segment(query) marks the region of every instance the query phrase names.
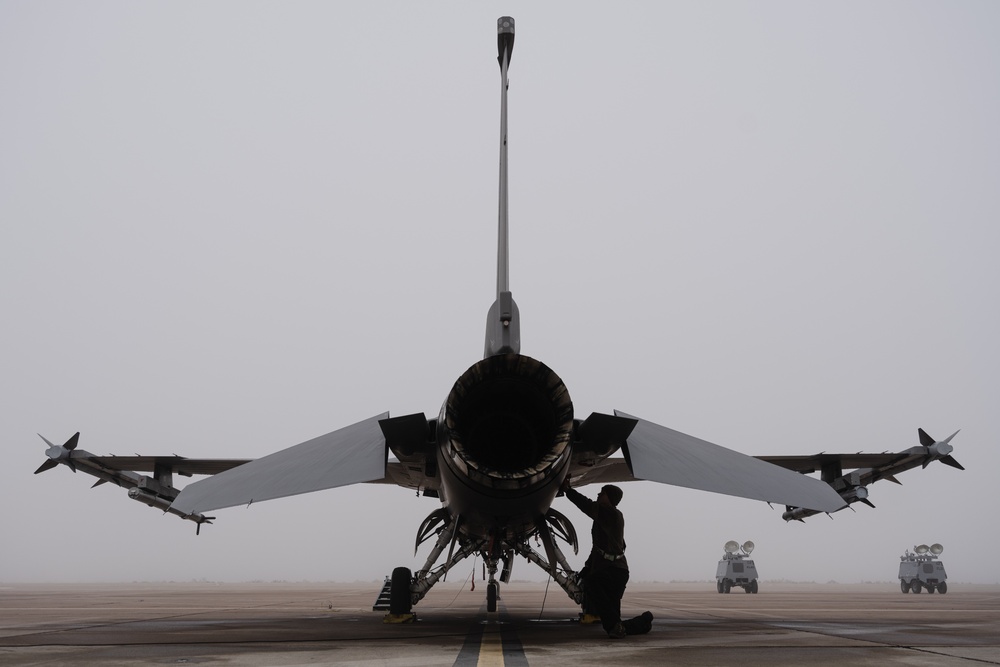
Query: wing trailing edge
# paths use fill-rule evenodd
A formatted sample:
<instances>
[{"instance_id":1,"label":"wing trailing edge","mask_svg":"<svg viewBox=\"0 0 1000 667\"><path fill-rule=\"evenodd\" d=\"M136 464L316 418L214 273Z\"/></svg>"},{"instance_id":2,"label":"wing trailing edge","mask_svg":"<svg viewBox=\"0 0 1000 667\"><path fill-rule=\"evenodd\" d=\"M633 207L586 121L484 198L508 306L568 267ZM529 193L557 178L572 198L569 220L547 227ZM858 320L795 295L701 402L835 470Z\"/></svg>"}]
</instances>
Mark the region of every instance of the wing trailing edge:
<instances>
[{"instance_id":1,"label":"wing trailing edge","mask_svg":"<svg viewBox=\"0 0 1000 667\"><path fill-rule=\"evenodd\" d=\"M616 410L614 415L635 419L637 423L626 444L627 459L636 478L723 494L811 509L822 512L833 512L846 506L845 501L826 483L645 420L639 419Z\"/></svg>"},{"instance_id":2,"label":"wing trailing edge","mask_svg":"<svg viewBox=\"0 0 1000 667\"><path fill-rule=\"evenodd\" d=\"M172 509L187 513L235 506L381 479L386 475L387 451L385 440L379 421L389 416L387 412L277 452L186 486L171 505Z\"/></svg>"}]
</instances>

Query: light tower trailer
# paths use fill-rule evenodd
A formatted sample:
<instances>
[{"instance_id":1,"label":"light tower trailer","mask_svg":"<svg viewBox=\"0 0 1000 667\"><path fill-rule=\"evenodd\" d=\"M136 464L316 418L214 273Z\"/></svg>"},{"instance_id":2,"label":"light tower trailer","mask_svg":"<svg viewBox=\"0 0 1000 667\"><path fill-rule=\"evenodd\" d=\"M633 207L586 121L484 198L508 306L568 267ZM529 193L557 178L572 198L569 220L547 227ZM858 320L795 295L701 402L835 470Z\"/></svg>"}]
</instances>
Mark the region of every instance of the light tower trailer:
<instances>
[{"instance_id":1,"label":"light tower trailer","mask_svg":"<svg viewBox=\"0 0 1000 667\"><path fill-rule=\"evenodd\" d=\"M749 556L754 547L753 541L747 541L741 546L734 541L728 541L725 546L725 554L718 563L716 575L718 593L724 593L728 594L733 587L742 587L746 593L756 594L758 590L758 574L754 562ZM736 553L740 549L745 553Z\"/></svg>"},{"instance_id":2,"label":"light tower trailer","mask_svg":"<svg viewBox=\"0 0 1000 667\"><path fill-rule=\"evenodd\" d=\"M907 551L900 557L899 576L901 593L920 593L922 589L926 589L929 593L939 592L944 595L947 591L946 574L943 563L937 558L944 549L940 544L934 544L929 547L925 545L914 546L914 552Z\"/></svg>"}]
</instances>

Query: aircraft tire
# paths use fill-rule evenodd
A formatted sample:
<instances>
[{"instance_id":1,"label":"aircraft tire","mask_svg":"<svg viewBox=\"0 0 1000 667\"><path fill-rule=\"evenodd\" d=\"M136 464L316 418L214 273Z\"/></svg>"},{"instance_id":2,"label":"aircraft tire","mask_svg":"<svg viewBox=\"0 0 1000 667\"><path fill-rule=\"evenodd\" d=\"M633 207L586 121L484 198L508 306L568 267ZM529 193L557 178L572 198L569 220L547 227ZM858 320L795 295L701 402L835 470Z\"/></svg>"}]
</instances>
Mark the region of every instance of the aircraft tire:
<instances>
[{"instance_id":1,"label":"aircraft tire","mask_svg":"<svg viewBox=\"0 0 1000 667\"><path fill-rule=\"evenodd\" d=\"M401 615L410 613L412 608L410 588L412 577L410 569L405 567L398 567L393 570L391 578L390 597L390 613L394 615Z\"/></svg>"},{"instance_id":2,"label":"aircraft tire","mask_svg":"<svg viewBox=\"0 0 1000 667\"><path fill-rule=\"evenodd\" d=\"M947 590L947 586L946 582L941 581L938 585L938 592L941 594L946 594Z\"/></svg>"},{"instance_id":3,"label":"aircraft tire","mask_svg":"<svg viewBox=\"0 0 1000 667\"><path fill-rule=\"evenodd\" d=\"M498 584L494 582L495 583L489 583L487 587L487 612L496 612L497 608L498 590Z\"/></svg>"},{"instance_id":4,"label":"aircraft tire","mask_svg":"<svg viewBox=\"0 0 1000 667\"><path fill-rule=\"evenodd\" d=\"M901 579L900 582L901 593L908 594L910 591L910 586L905 580Z\"/></svg>"}]
</instances>

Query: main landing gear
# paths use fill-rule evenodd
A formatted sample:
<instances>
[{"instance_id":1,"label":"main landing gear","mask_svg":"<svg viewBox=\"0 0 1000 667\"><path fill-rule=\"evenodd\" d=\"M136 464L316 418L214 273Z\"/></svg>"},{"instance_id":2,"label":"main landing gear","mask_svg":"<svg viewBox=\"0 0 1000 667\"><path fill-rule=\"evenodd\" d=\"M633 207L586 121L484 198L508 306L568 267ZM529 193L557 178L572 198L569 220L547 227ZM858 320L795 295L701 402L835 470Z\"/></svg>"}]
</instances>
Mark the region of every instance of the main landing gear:
<instances>
[{"instance_id":1,"label":"main landing gear","mask_svg":"<svg viewBox=\"0 0 1000 667\"><path fill-rule=\"evenodd\" d=\"M387 623L411 622L416 618L411 608L426 595L434 584L443 578L459 562L471 555L477 554L482 557L488 580L486 588L486 611L494 614L498 608L500 583L509 583L514 555L520 555L547 571L573 601L581 604L583 596L577 573L571 569L565 557L553 539L553 532L573 546L576 553L578 546L575 532L567 519L555 510L551 510L534 524L538 527L535 533L544 545L548 560L530 546L527 539L508 539L504 537L492 536L487 539L476 539L460 533L461 517L449 517L443 510L438 510L426 519L418 532L417 546L434 534L437 538L422 568L415 573L402 566L394 569L373 609L388 611L383 621ZM447 548L448 556L441 565L433 566Z\"/></svg>"}]
</instances>

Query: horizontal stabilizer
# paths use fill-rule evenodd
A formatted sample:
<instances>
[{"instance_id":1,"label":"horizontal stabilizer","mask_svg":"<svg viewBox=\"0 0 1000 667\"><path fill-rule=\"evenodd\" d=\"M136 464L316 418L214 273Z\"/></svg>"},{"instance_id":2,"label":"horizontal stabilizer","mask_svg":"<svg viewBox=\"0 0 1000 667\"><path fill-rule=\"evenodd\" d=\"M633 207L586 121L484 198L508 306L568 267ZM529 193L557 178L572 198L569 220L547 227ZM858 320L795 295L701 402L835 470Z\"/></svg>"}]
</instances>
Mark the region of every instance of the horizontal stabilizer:
<instances>
[{"instance_id":1,"label":"horizontal stabilizer","mask_svg":"<svg viewBox=\"0 0 1000 667\"><path fill-rule=\"evenodd\" d=\"M380 479L385 476L387 454L384 437L378 422L389 414L384 413L347 427L271 454L186 486L170 507L186 513L198 512L241 505Z\"/></svg>"},{"instance_id":2,"label":"horizontal stabilizer","mask_svg":"<svg viewBox=\"0 0 1000 667\"><path fill-rule=\"evenodd\" d=\"M845 506L845 501L827 484L817 479L805 476L645 420L639 419L627 442L627 454L634 477L663 483L825 512L833 512ZM632 417L616 410L614 414L624 417Z\"/></svg>"}]
</instances>

